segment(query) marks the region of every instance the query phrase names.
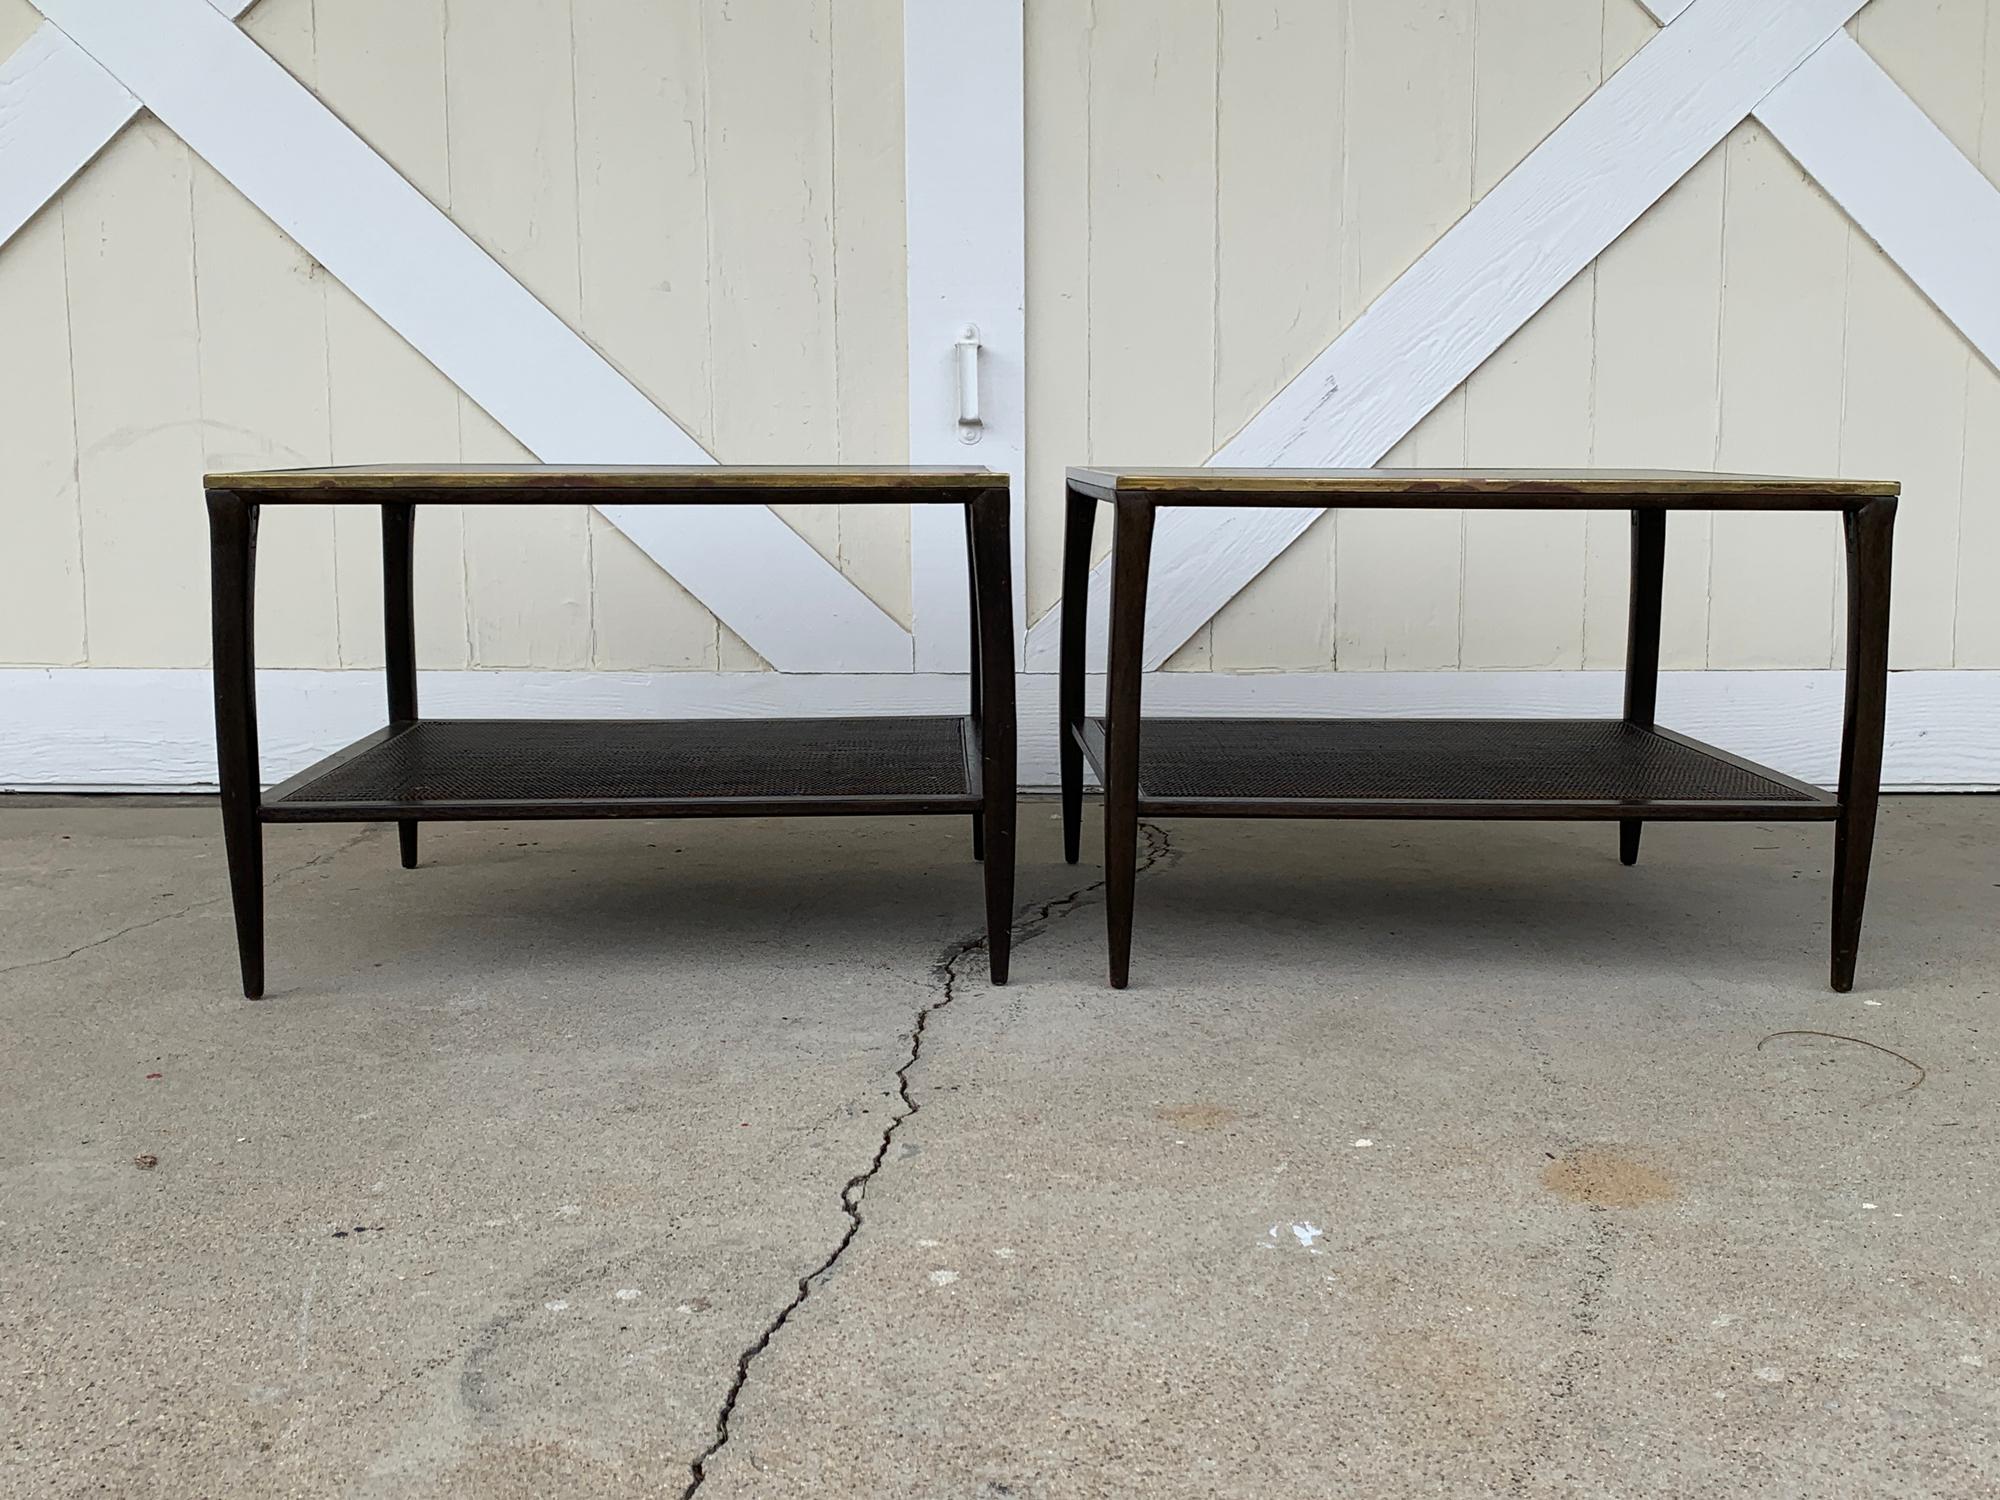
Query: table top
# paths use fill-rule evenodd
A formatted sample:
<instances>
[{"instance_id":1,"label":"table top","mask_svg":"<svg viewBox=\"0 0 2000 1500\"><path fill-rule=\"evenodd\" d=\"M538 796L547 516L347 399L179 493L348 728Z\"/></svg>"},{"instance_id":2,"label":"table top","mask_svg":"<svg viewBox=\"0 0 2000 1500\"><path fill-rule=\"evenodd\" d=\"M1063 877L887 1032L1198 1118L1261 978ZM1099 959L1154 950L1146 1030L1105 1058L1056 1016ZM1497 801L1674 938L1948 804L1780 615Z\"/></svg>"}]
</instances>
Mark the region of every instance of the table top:
<instances>
[{"instance_id":1,"label":"table top","mask_svg":"<svg viewBox=\"0 0 2000 1500\"><path fill-rule=\"evenodd\" d=\"M383 464L215 473L203 477L206 490L231 492L263 503L380 503L383 498L493 504L609 499L674 503L762 503L809 493L844 500L893 501L942 492L963 498L1006 485L1008 476L979 467L927 466L810 466L458 464L434 465Z\"/></svg>"},{"instance_id":2,"label":"table top","mask_svg":"<svg viewBox=\"0 0 2000 1500\"><path fill-rule=\"evenodd\" d=\"M1899 482L1848 478L1813 478L1660 470L1169 468L1074 467L1066 471L1070 485L1104 499L1145 498L1161 504L1229 506L1306 506L1626 509L1634 503L1694 509L1848 509L1868 499L1898 495Z\"/></svg>"}]
</instances>

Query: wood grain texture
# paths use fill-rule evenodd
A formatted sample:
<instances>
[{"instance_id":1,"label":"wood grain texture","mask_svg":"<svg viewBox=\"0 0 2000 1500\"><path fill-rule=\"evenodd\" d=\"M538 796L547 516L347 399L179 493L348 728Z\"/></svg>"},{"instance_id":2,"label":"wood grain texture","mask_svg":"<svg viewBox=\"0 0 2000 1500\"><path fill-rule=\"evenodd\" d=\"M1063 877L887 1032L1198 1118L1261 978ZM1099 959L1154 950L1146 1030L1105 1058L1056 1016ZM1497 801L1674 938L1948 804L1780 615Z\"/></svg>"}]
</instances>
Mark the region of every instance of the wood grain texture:
<instances>
[{"instance_id":1,"label":"wood grain texture","mask_svg":"<svg viewBox=\"0 0 2000 1500\"><path fill-rule=\"evenodd\" d=\"M1519 169L1488 195L1220 453L1216 462L1373 461L1689 168L1766 93L1859 7L1851 0L1790 0L1781 6L1738 0L1698 0L1549 136ZM1162 531L1153 651L1166 652L1257 572L1300 529L1295 518L1259 518L1234 527L1225 541L1201 517L1183 517Z\"/></svg>"},{"instance_id":2,"label":"wood grain texture","mask_svg":"<svg viewBox=\"0 0 2000 1500\"><path fill-rule=\"evenodd\" d=\"M1466 668L1559 668L1581 666L1586 516L1571 511L1524 517L1469 511L1463 519L1459 665ZM1465 383L1466 459L1475 465L1589 465L1596 269L1587 265L1473 372ZM1484 198L1602 82L1601 0L1481 0L1475 43L1473 191Z\"/></svg>"},{"instance_id":3,"label":"wood grain texture","mask_svg":"<svg viewBox=\"0 0 2000 1500\"><path fill-rule=\"evenodd\" d=\"M1975 359L1968 365L1965 462L1961 488L1954 664L1962 668L2000 665L2000 588L1995 588L1993 559L2000 556L2000 368ZM1989 20L1984 51L1985 100L1975 153L1986 180L2000 184L2000 105L1994 104L1994 92L2000 89L2000 24Z\"/></svg>"},{"instance_id":4,"label":"wood grain texture","mask_svg":"<svg viewBox=\"0 0 2000 1500\"><path fill-rule=\"evenodd\" d=\"M1035 374L1026 391L1027 423L1033 437L1026 464L1025 584L1027 599L1024 628L1059 603L1066 466L1092 454L1089 419L1091 210L1090 160L1091 36L1067 7L1025 6L1026 341ZM1046 669L1054 670L1056 647L1047 647ZM1030 669L1043 669L1031 653Z\"/></svg>"},{"instance_id":5,"label":"wood grain texture","mask_svg":"<svg viewBox=\"0 0 2000 1500\"><path fill-rule=\"evenodd\" d=\"M844 463L894 463L909 457L907 272L903 60L904 10L901 0L846 0L832 9L827 42L832 94L832 122L836 427L835 457ZM844 574L904 628L912 628L909 509L869 505L838 508L837 564ZM1017 54L1011 69L1017 91L1022 68ZM1018 471L1013 458L988 465ZM1018 119L1012 136L1018 172ZM1013 307L1021 303L1017 272Z\"/></svg>"},{"instance_id":6,"label":"wood grain texture","mask_svg":"<svg viewBox=\"0 0 2000 1500\"><path fill-rule=\"evenodd\" d=\"M698 6L657 6L641 0L611 0L572 8L581 333L697 440L713 446L708 325L707 115L702 20ZM609 670L714 669L718 659L718 625L711 612L602 515L592 515L589 534L592 665Z\"/></svg>"},{"instance_id":7,"label":"wood grain texture","mask_svg":"<svg viewBox=\"0 0 2000 1500\"><path fill-rule=\"evenodd\" d=\"M769 493L822 489L849 492L848 500L905 498L913 492L978 492L1006 477L976 466L887 466L561 465L511 462L414 465L386 463L206 474L204 487L250 493L270 504L289 496L337 497L343 491L367 492L476 494L478 504L545 503L548 491L580 499L596 494L641 491L705 497L708 492L734 496L746 505Z\"/></svg>"},{"instance_id":8,"label":"wood grain texture","mask_svg":"<svg viewBox=\"0 0 2000 1500\"><path fill-rule=\"evenodd\" d=\"M48 11L223 173L517 434L534 433L533 451L545 459L696 459L703 456L687 436L446 220L235 28L200 0L104 5L48 0ZM805 670L830 664L829 621L847 664L870 661L892 670L909 660L909 635L831 569L820 567L783 522L748 509L740 515L689 515L672 534L634 537L698 594L718 604L786 663ZM751 581L735 564L746 551L765 559L763 577Z\"/></svg>"},{"instance_id":9,"label":"wood grain texture","mask_svg":"<svg viewBox=\"0 0 2000 1500\"><path fill-rule=\"evenodd\" d=\"M1716 454L1717 466L1830 471L1839 468L1848 233L1840 214L1756 124L1746 124L1732 137L1728 151L1720 347L1721 425ZM1710 583L1710 666L1773 667L1833 664L1840 547L1837 527L1794 517L1730 513L1714 517Z\"/></svg>"},{"instance_id":10,"label":"wood grain texture","mask_svg":"<svg viewBox=\"0 0 2000 1500\"><path fill-rule=\"evenodd\" d=\"M448 0L445 54L452 219L567 328L579 322L581 304L575 122L569 0ZM590 665L592 574L588 513L578 507L470 509L464 519L467 588L476 666L577 668ZM506 461L535 452L506 427L503 413L482 411L469 395L460 397L461 450L466 459Z\"/></svg>"},{"instance_id":11,"label":"wood grain texture","mask_svg":"<svg viewBox=\"0 0 2000 1500\"><path fill-rule=\"evenodd\" d=\"M1340 330L1342 318L1341 246L1347 157L1347 7L1317 3L1223 0L1218 41L1215 333L1212 447L1246 422ZM1333 518L1326 518L1280 555L1217 614L1211 626L1215 669L1324 668L1332 663Z\"/></svg>"},{"instance_id":12,"label":"wood grain texture","mask_svg":"<svg viewBox=\"0 0 2000 1500\"><path fill-rule=\"evenodd\" d=\"M1089 422L1092 453L1156 454L1166 461L1198 462L1209 454L1213 426L1217 12L1206 0L1100 0L1091 30L1090 171L1090 287ZM1198 669L1207 666L1206 616L1168 643L1159 642L1162 661L1198 633L1203 636L1175 666Z\"/></svg>"},{"instance_id":13,"label":"wood grain texture","mask_svg":"<svg viewBox=\"0 0 2000 1500\"><path fill-rule=\"evenodd\" d=\"M194 478L203 458L190 200L192 167L187 148L159 123L146 119L127 129L63 198L83 550L91 660L122 665L185 667L208 660L207 553Z\"/></svg>"},{"instance_id":14,"label":"wood grain texture","mask_svg":"<svg viewBox=\"0 0 2000 1500\"><path fill-rule=\"evenodd\" d=\"M448 203L449 165L445 65L446 0L345 0L338 6L315 7L317 89L330 108L434 203ZM335 278L324 279L332 462L343 464L383 461L454 463L460 458L460 397L449 380ZM462 514L455 506L429 506L415 527L416 658L423 669L471 666ZM373 510L333 508L342 660L349 667L379 667L382 663L381 530ZM267 598L264 614L283 606Z\"/></svg>"},{"instance_id":15,"label":"wood grain texture","mask_svg":"<svg viewBox=\"0 0 2000 1500\"><path fill-rule=\"evenodd\" d=\"M205 465L232 468L324 463L330 459L329 373L323 274L310 257L202 160L193 162L192 216ZM257 560L259 579L285 608L260 612L257 621L256 658L274 665L316 667L340 665L334 518L330 509L302 508L259 530ZM266 0L245 15L244 29L268 54L309 87L317 83L313 8L308 0Z\"/></svg>"},{"instance_id":16,"label":"wood grain texture","mask_svg":"<svg viewBox=\"0 0 2000 1500\"><path fill-rule=\"evenodd\" d=\"M1431 7L1350 6L1346 78L1348 160L1344 179L1343 238L1334 253L1340 268L1344 325L1377 300L1473 203L1475 12L1468 0L1451 0ZM1457 511L1397 512L1360 510L1335 512L1333 633L1335 662L1365 670L1455 668L1459 656L1463 518ZM1370 459L1398 466L1456 466L1466 461L1465 393L1462 385L1447 394L1385 453ZM1406 86L1412 77L1428 80L1422 89Z\"/></svg>"},{"instance_id":17,"label":"wood grain texture","mask_svg":"<svg viewBox=\"0 0 2000 1500\"><path fill-rule=\"evenodd\" d=\"M1717 146L1600 256L1595 265L1591 463L1613 466L1707 468L1715 465L1717 425L1717 342L1722 280L1722 227L1725 148ZM1710 514L1688 514L1669 524L1663 596L1661 660L1668 669L1697 668L1707 663ZM1621 517L1599 512L1587 518L1583 662L1586 667L1614 667L1624 660L1629 549L1628 528ZM1604 67L1613 72L1654 35L1655 27L1631 0L1605 0Z\"/></svg>"},{"instance_id":18,"label":"wood grain texture","mask_svg":"<svg viewBox=\"0 0 2000 1500\"><path fill-rule=\"evenodd\" d=\"M4 245L130 122L138 108L137 101L111 76L53 25L45 22L0 56L0 245Z\"/></svg>"},{"instance_id":19,"label":"wood grain texture","mask_svg":"<svg viewBox=\"0 0 2000 1500\"><path fill-rule=\"evenodd\" d=\"M1625 507L1632 501L1699 508L1843 509L1859 498L1897 495L1900 486L1893 480L1674 470L1482 468L1440 469L1167 468L1115 469L1085 466L1069 469L1069 483L1107 499L1120 495L1145 496L1176 505L1314 505L1337 497L1342 503L1490 505L1498 508L1573 507Z\"/></svg>"},{"instance_id":20,"label":"wood grain texture","mask_svg":"<svg viewBox=\"0 0 2000 1500\"><path fill-rule=\"evenodd\" d=\"M7 541L0 554L0 656L21 663L76 664L87 658L76 434L73 424L69 321L63 209L58 205L19 234L0 256L0 328L7 330L7 353L0 360L0 450L7 472Z\"/></svg>"}]
</instances>

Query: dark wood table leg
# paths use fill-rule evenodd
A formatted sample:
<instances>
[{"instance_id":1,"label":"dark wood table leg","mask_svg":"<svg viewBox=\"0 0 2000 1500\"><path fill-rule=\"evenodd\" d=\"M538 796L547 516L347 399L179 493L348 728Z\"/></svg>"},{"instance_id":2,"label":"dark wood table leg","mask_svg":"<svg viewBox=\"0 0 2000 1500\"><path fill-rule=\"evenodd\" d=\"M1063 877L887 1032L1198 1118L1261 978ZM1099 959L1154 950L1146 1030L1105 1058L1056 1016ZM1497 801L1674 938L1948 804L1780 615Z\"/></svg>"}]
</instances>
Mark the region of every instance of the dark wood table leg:
<instances>
[{"instance_id":1,"label":"dark wood table leg","mask_svg":"<svg viewBox=\"0 0 2000 1500\"><path fill-rule=\"evenodd\" d=\"M980 641L981 621L979 607L980 591L973 505L966 505L964 512L968 589L968 623L969 633L968 672L970 687L970 715L976 726L982 722L982 666ZM972 854L976 861L984 859L984 820L982 812L971 814Z\"/></svg>"},{"instance_id":2,"label":"dark wood table leg","mask_svg":"<svg viewBox=\"0 0 2000 1500\"><path fill-rule=\"evenodd\" d=\"M993 984L1004 984L1008 978L1014 906L1017 766L1012 570L1008 489L986 491L968 507L971 535L969 558L975 577L976 663L981 705L979 721L984 809L984 874L990 973Z\"/></svg>"},{"instance_id":3,"label":"dark wood table leg","mask_svg":"<svg viewBox=\"0 0 2000 1500\"><path fill-rule=\"evenodd\" d=\"M1625 723L1646 727L1655 724L1662 610L1666 510L1659 508L1634 508L1631 513L1631 578L1623 714ZM1619 821L1620 860L1626 867L1636 864L1644 820L1633 818Z\"/></svg>"},{"instance_id":4,"label":"dark wood table leg","mask_svg":"<svg viewBox=\"0 0 2000 1500\"><path fill-rule=\"evenodd\" d=\"M1893 524L1898 501L1891 497L1874 499L1844 513L1847 583L1847 648L1844 713L1839 773L1840 816L1836 824L1832 918L1831 988L1848 993L1853 984L1879 797L1887 696Z\"/></svg>"},{"instance_id":5,"label":"dark wood table leg","mask_svg":"<svg viewBox=\"0 0 2000 1500\"><path fill-rule=\"evenodd\" d=\"M1080 857L1081 812L1083 785L1083 752L1077 737L1083 724L1087 667L1088 601L1091 545L1099 502L1071 486L1067 488L1060 607L1059 716L1059 754L1064 855L1067 862L1076 865Z\"/></svg>"},{"instance_id":6,"label":"dark wood table leg","mask_svg":"<svg viewBox=\"0 0 2000 1500\"><path fill-rule=\"evenodd\" d=\"M1155 508L1150 500L1120 499L1114 503L1114 545L1107 678L1104 810L1106 890L1110 983L1121 990L1128 984L1137 868L1137 808L1146 604Z\"/></svg>"},{"instance_id":7,"label":"dark wood table leg","mask_svg":"<svg viewBox=\"0 0 2000 1500\"><path fill-rule=\"evenodd\" d=\"M384 502L381 507L383 538L385 657L389 722L393 724L414 721L418 716L414 626L413 532L416 506L406 502ZM418 860L418 821L398 820L401 867L414 870Z\"/></svg>"},{"instance_id":8,"label":"dark wood table leg","mask_svg":"<svg viewBox=\"0 0 2000 1500\"><path fill-rule=\"evenodd\" d=\"M264 989L263 855L259 812L262 795L255 696L254 609L255 555L258 507L232 492L212 491L206 495L210 526L213 675L220 802L244 996L259 999Z\"/></svg>"}]
</instances>

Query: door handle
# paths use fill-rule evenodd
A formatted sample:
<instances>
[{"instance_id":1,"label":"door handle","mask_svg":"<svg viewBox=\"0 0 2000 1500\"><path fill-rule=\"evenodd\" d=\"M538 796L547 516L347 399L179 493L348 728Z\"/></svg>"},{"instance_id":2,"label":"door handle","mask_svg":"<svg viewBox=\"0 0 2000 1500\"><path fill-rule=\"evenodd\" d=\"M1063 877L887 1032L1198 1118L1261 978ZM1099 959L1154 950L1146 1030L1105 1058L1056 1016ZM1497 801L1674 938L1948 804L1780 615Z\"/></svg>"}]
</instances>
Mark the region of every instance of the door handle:
<instances>
[{"instance_id":1,"label":"door handle","mask_svg":"<svg viewBox=\"0 0 2000 1500\"><path fill-rule=\"evenodd\" d=\"M957 425L959 439L962 443L973 444L979 442L983 434L979 395L979 331L975 325L967 324L962 328L954 346L958 412Z\"/></svg>"}]
</instances>

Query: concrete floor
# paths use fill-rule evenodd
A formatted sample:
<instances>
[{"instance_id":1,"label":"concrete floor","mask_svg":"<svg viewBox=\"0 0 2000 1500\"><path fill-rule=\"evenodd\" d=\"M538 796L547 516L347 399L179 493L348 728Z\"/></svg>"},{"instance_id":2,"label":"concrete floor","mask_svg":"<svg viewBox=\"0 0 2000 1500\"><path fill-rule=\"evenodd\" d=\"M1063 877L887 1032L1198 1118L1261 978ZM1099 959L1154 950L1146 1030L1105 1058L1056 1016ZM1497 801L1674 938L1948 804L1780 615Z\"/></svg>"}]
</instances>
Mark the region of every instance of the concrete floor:
<instances>
[{"instance_id":1,"label":"concrete floor","mask_svg":"<svg viewBox=\"0 0 2000 1500\"><path fill-rule=\"evenodd\" d=\"M1062 867L1051 806L1027 806L1015 983L995 991L967 938L980 908L962 820L429 827L422 870L401 872L387 828L270 831L271 997L239 998L215 813L204 806L0 803L0 1494L677 1496L703 1453L701 1495L925 1497L1559 1495L1976 1496L2000 1485L1999 799L1901 799L1886 807L1857 993L1825 989L1826 827L1656 826L1628 871L1608 826L1176 823L1142 878L1133 989L1106 989L1095 866Z\"/></svg>"}]
</instances>

